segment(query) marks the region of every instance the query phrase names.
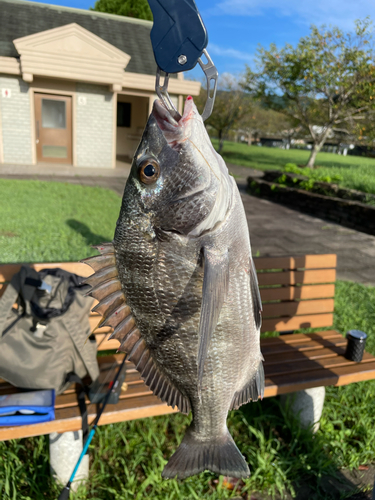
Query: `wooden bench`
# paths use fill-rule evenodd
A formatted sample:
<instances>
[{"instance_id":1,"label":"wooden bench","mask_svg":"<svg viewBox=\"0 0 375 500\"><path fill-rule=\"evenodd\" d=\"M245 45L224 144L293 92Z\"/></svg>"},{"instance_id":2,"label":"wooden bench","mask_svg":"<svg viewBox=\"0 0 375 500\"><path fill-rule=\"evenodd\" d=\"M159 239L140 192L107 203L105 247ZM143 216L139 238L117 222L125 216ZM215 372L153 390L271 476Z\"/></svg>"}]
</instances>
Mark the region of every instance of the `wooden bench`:
<instances>
[{"instance_id":1,"label":"wooden bench","mask_svg":"<svg viewBox=\"0 0 375 500\"><path fill-rule=\"evenodd\" d=\"M336 272L336 255L306 255L294 257L255 258L263 305L263 316L262 331L291 332L298 329L311 327L316 328L331 327L333 323L334 299ZM361 363L349 362L344 356L346 340L341 333L330 329L311 334L288 334L261 340L261 347L265 360L265 375L266 379L265 398L309 388L332 385L337 386L375 378L375 358L366 352ZM131 363L126 362L126 390L122 391L118 404L107 406L100 421L100 425L135 419L173 413L173 409L160 401L145 385ZM56 399L55 420L47 423L18 427L0 427L0 440L6 440L59 432L73 431L81 428L81 420L74 385ZM58 267L87 277L92 271L87 265L75 263L32 264L36 270ZM117 340L106 341L110 332L110 328L102 328L95 331L99 352L118 348ZM20 265L6 264L0 266L0 295L15 272L19 271ZM102 377L124 357L122 353L98 357ZM17 389L0 379L0 395L12 393ZM90 324L94 330L100 319L98 315L90 313ZM92 404L89 408L89 422L95 418L96 406Z\"/></svg>"}]
</instances>

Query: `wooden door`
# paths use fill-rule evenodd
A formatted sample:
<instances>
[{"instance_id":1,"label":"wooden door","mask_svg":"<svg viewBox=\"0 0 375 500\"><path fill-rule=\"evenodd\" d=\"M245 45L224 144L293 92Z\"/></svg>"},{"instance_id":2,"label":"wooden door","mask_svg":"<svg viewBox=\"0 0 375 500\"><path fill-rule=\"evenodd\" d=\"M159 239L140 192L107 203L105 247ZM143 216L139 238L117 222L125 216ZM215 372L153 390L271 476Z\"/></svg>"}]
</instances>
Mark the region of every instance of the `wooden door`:
<instances>
[{"instance_id":1,"label":"wooden door","mask_svg":"<svg viewBox=\"0 0 375 500\"><path fill-rule=\"evenodd\" d=\"M35 93L35 121L37 160L38 162L61 163L72 164L72 108L71 97L55 95Z\"/></svg>"}]
</instances>

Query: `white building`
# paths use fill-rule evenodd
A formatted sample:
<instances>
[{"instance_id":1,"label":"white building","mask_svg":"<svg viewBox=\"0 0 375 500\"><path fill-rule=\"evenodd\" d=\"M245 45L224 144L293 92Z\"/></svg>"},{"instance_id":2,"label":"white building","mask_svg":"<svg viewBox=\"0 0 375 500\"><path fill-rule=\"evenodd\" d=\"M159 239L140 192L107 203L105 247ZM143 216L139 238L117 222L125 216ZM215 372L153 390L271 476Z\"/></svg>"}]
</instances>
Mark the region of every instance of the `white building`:
<instances>
[{"instance_id":1,"label":"white building","mask_svg":"<svg viewBox=\"0 0 375 500\"><path fill-rule=\"evenodd\" d=\"M114 168L117 160L130 160L140 139L155 97L155 79L156 67L150 40L152 22L108 14L18 0L0 0L0 164L17 164L34 165L38 163L52 163L86 167ZM181 74L176 78L170 78L169 91L176 106L181 110L183 95L199 95L200 83L184 80Z\"/></svg>"}]
</instances>

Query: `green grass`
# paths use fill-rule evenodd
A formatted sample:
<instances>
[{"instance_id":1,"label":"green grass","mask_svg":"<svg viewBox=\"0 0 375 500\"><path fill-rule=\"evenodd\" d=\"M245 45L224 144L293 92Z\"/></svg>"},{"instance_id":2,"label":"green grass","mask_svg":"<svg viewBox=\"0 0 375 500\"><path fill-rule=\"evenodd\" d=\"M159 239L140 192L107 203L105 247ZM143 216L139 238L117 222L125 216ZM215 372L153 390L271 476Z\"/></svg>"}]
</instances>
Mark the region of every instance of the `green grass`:
<instances>
[{"instance_id":1,"label":"green grass","mask_svg":"<svg viewBox=\"0 0 375 500\"><path fill-rule=\"evenodd\" d=\"M299 150L295 149L285 150L277 148L250 146L244 144L226 141L223 148L222 155L226 162L262 170L273 169L280 169L284 167L286 163L294 163L298 165L305 165L311 152L304 150ZM331 177L335 175L340 175L343 179L338 183L345 187L375 194L375 159L355 156L343 156L330 153L319 153L317 157L316 164L319 168L320 173ZM214 139L212 142L216 148L219 142Z\"/></svg>"},{"instance_id":2,"label":"green grass","mask_svg":"<svg viewBox=\"0 0 375 500\"><path fill-rule=\"evenodd\" d=\"M230 413L228 420L229 428L238 446L250 465L253 474L242 486L241 494L250 500L250 492L260 491L271 494L296 493L301 479L311 485L317 492L308 498L330 498L324 487L324 480L342 467L355 468L362 464L375 463L375 380L337 388L328 388L320 429L315 436L299 427L293 417L280 406L277 398L269 398L261 402L250 404ZM108 190L69 185L28 181L0 181L2 200L0 211L1 231L17 232L17 236L2 236L0 261L75 260L92 253L91 244L112 238L121 199ZM182 438L191 417L176 414L100 427L90 447L90 482L71 499L125 500L142 499L224 499L239 495L225 488L223 478L210 473L204 473L181 482L161 480L161 471ZM56 500L59 490L49 476L48 437L42 436L0 443L0 498L23 500ZM334 327L343 333L352 328L362 329L369 334L367 350L375 355L375 288L348 282L338 282L335 304ZM39 232L42 236L40 240L34 236Z\"/></svg>"},{"instance_id":3,"label":"green grass","mask_svg":"<svg viewBox=\"0 0 375 500\"><path fill-rule=\"evenodd\" d=\"M116 221L119 213L121 200L119 196L110 190L63 183L34 181L30 180L10 180L0 179L0 262L35 262L76 261L94 254L91 245L113 240Z\"/></svg>"}]
</instances>

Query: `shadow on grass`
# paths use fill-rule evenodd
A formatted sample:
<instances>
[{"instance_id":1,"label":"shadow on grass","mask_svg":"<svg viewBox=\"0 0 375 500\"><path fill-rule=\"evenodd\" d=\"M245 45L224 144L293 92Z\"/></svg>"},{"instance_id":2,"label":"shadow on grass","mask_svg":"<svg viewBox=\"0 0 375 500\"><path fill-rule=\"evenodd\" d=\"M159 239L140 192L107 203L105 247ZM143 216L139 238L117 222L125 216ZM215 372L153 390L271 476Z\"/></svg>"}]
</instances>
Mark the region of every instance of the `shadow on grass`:
<instances>
[{"instance_id":1,"label":"shadow on grass","mask_svg":"<svg viewBox=\"0 0 375 500\"><path fill-rule=\"evenodd\" d=\"M93 233L87 225L81 222L74 219L69 219L65 222L68 226L79 234L84 238L87 245L99 245L109 240L105 237L104 236Z\"/></svg>"},{"instance_id":2,"label":"shadow on grass","mask_svg":"<svg viewBox=\"0 0 375 500\"><path fill-rule=\"evenodd\" d=\"M250 485L258 474L266 494L263 498L268 498L267 493L271 495L274 500L280 498L303 500L307 499L312 500L367 499L371 499L361 488L362 481L360 477L355 478L343 473L339 464L332 459L329 453L329 444L325 441L323 433L319 431L315 434L309 429L301 428L297 415L293 414L291 408L291 399L287 400L287 404L281 405L279 396L254 403L250 403L242 407L240 411L232 413L230 419L232 423L230 429L236 442L249 464L252 475ZM244 430L243 424L248 427L248 432L241 434ZM254 498L249 494L245 497L242 490L242 498ZM242 425L238 425L241 418ZM248 489L244 484L244 490Z\"/></svg>"}]
</instances>

